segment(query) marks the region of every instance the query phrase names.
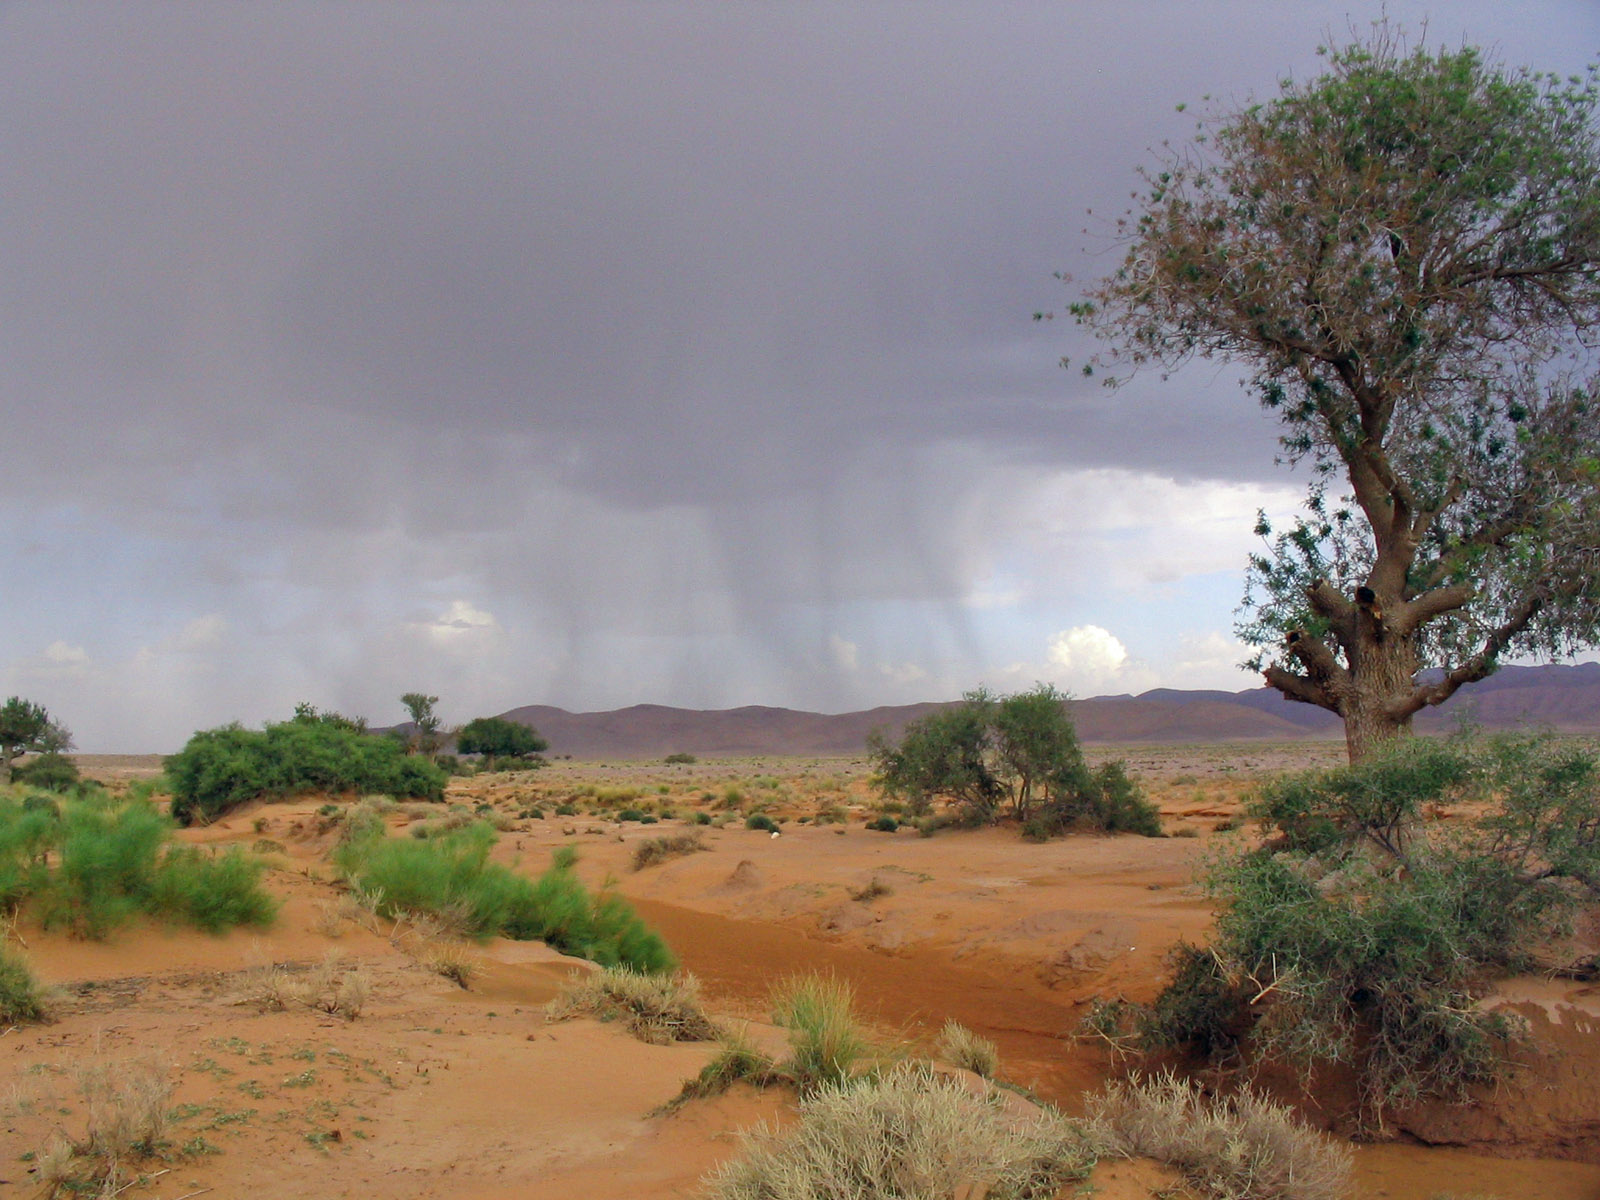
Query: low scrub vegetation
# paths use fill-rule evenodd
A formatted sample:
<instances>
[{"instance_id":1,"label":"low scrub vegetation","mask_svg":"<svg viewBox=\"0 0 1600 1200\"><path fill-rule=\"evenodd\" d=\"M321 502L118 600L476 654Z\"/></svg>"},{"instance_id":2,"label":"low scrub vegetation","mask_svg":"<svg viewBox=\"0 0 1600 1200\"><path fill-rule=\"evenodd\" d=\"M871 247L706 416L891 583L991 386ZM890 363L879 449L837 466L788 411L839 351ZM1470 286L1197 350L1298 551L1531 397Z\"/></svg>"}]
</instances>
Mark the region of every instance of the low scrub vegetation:
<instances>
[{"instance_id":1,"label":"low scrub vegetation","mask_svg":"<svg viewBox=\"0 0 1600 1200\"><path fill-rule=\"evenodd\" d=\"M7 1027L43 1019L47 1013L47 1004L44 991L23 956L0 943L0 1024Z\"/></svg>"},{"instance_id":2,"label":"low scrub vegetation","mask_svg":"<svg viewBox=\"0 0 1600 1200\"><path fill-rule=\"evenodd\" d=\"M994 1042L983 1038L952 1019L943 1026L935 1051L941 1061L991 1080L996 1077L999 1067L998 1049Z\"/></svg>"},{"instance_id":3,"label":"low scrub vegetation","mask_svg":"<svg viewBox=\"0 0 1600 1200\"><path fill-rule=\"evenodd\" d=\"M1233 1054L1245 1034L1253 1054L1291 1064L1307 1079L1319 1066L1337 1062L1355 1067L1368 1123L1381 1128L1389 1110L1429 1097L1462 1098L1470 1087L1499 1077L1519 1027L1514 1017L1478 1004L1495 978L1532 966L1580 905L1594 903L1600 884L1600 770L1591 750L1547 738L1517 737L1485 741L1407 742L1358 765L1290 777L1266 786L1252 808L1271 838L1266 846L1215 862L1205 882L1220 904L1215 943L1207 948L1179 947L1170 984L1150 1008L1101 1008L1102 1035L1147 1049L1176 1045L1210 1056ZM1447 806L1458 813L1449 823L1427 818Z\"/></svg>"},{"instance_id":4,"label":"low scrub vegetation","mask_svg":"<svg viewBox=\"0 0 1600 1200\"><path fill-rule=\"evenodd\" d=\"M671 859L709 849L700 831L691 831L683 833L646 839L635 845L631 857L632 870L638 871Z\"/></svg>"},{"instance_id":5,"label":"low scrub vegetation","mask_svg":"<svg viewBox=\"0 0 1600 1200\"><path fill-rule=\"evenodd\" d=\"M1119 1154L1155 1159L1181 1170L1192 1187L1217 1200L1339 1200L1350 1192L1351 1152L1300 1122L1291 1111L1245 1089L1230 1097L1209 1100L1198 1084L1166 1075L1115 1082L1089 1100L1088 1113L1099 1142Z\"/></svg>"},{"instance_id":6,"label":"low scrub vegetation","mask_svg":"<svg viewBox=\"0 0 1600 1200\"><path fill-rule=\"evenodd\" d=\"M488 860L497 835L488 824L476 823L428 839L390 838L375 829L347 841L335 851L334 861L352 885L377 898L378 910L388 917L417 912L433 914L462 935L482 940L497 934L520 940L542 940L556 949L609 966L622 965L647 974L671 970L676 963L662 939L645 925L626 901L612 893L591 894L571 869L575 855L558 853L550 870L533 880Z\"/></svg>"},{"instance_id":7,"label":"low scrub vegetation","mask_svg":"<svg viewBox=\"0 0 1600 1200\"><path fill-rule=\"evenodd\" d=\"M963 701L908 725L898 743L874 733L868 750L875 770L874 783L886 801L898 803L910 818L930 818L937 803L947 806L956 822L977 826L1014 818L1030 839L1041 840L1079 828L1160 836L1159 813L1142 795L1120 761L1092 770L1087 767L1062 694L1046 684L1027 692L998 698L981 689L967 694ZM893 820L885 817L872 827L892 830Z\"/></svg>"},{"instance_id":8,"label":"low scrub vegetation","mask_svg":"<svg viewBox=\"0 0 1600 1200\"><path fill-rule=\"evenodd\" d=\"M788 1130L763 1126L746 1136L742 1153L709 1177L710 1192L718 1200L808 1200L823 1196L848 1196L862 1200L983 1196L998 1200L1053 1197L1070 1183L1086 1178L1095 1150L1079 1126L1046 1109L1026 1121L1008 1114L992 1095L977 1095L959 1080L910 1066L852 1085L829 1085L802 1100L800 1122Z\"/></svg>"},{"instance_id":9,"label":"low scrub vegetation","mask_svg":"<svg viewBox=\"0 0 1600 1200\"><path fill-rule=\"evenodd\" d=\"M701 1007L698 982L693 975L643 974L621 966L599 970L567 990L546 1009L552 1021L583 1015L623 1021L632 1035L650 1044L716 1040L721 1032Z\"/></svg>"},{"instance_id":10,"label":"low scrub vegetation","mask_svg":"<svg viewBox=\"0 0 1600 1200\"><path fill-rule=\"evenodd\" d=\"M166 1140L172 1085L167 1068L153 1057L129 1061L108 1059L97 1050L95 1056L77 1070L77 1082L87 1116L82 1136L72 1139L61 1132L39 1157L38 1173L49 1195L93 1195L108 1197L119 1196L136 1182L139 1174L133 1165L163 1152L169 1146Z\"/></svg>"},{"instance_id":11,"label":"low scrub vegetation","mask_svg":"<svg viewBox=\"0 0 1600 1200\"><path fill-rule=\"evenodd\" d=\"M811 975L792 978L779 985L773 993L774 1022L788 1030L791 1055L780 1068L803 1095L827 1086L842 1086L876 1063L877 1053L861 1029L854 1013L854 990L848 982L831 975Z\"/></svg>"},{"instance_id":12,"label":"low scrub vegetation","mask_svg":"<svg viewBox=\"0 0 1600 1200\"><path fill-rule=\"evenodd\" d=\"M333 714L319 714L303 706L294 719L254 731L235 724L196 733L179 753L165 759L165 775L172 789L171 815L182 824L207 824L235 807L256 799L278 799L303 793L381 793L400 798L442 801L446 772L422 755L408 755L403 744L395 739L367 734L359 724Z\"/></svg>"},{"instance_id":13,"label":"low scrub vegetation","mask_svg":"<svg viewBox=\"0 0 1600 1200\"><path fill-rule=\"evenodd\" d=\"M82 936L101 938L137 914L149 914L189 924L214 934L239 925L266 925L275 917L276 904L260 885L262 861L234 849L222 854L172 844L172 823L146 802L113 800L100 792L81 799L53 799L34 794L0 796L0 911L11 912L30 907L44 924L65 926Z\"/></svg>"}]
</instances>

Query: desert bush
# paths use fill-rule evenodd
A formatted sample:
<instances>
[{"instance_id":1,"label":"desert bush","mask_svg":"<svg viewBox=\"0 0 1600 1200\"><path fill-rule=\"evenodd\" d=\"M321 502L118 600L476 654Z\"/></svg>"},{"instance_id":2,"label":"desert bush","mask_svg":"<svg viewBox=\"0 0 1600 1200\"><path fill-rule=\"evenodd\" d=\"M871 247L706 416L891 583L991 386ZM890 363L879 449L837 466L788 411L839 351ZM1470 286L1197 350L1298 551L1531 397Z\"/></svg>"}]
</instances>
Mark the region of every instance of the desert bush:
<instances>
[{"instance_id":1,"label":"desert bush","mask_svg":"<svg viewBox=\"0 0 1600 1200\"><path fill-rule=\"evenodd\" d=\"M874 768L873 784L887 802L898 802L913 821L929 817L937 800L952 805L956 822L972 825L1014 817L1029 840L1044 840L1076 827L1160 836L1158 811L1144 799L1120 761L1092 771L1086 766L1064 696L1046 684L1029 691L998 698L981 689L968 694L963 701L907 725L898 744L874 733L868 748Z\"/></svg>"},{"instance_id":2,"label":"desert bush","mask_svg":"<svg viewBox=\"0 0 1600 1200\"><path fill-rule=\"evenodd\" d=\"M263 925L271 922L277 906L259 885L263 863L234 849L221 855L171 844L172 824L145 802L113 801L101 794L87 799L61 800L58 811L0 800L0 908L11 912L29 903L46 926L67 925L82 936L101 938L138 913L163 916L215 933L239 925Z\"/></svg>"},{"instance_id":3,"label":"desert bush","mask_svg":"<svg viewBox=\"0 0 1600 1200\"><path fill-rule=\"evenodd\" d=\"M848 982L831 975L809 975L787 979L774 990L773 1003L775 1023L787 1029L791 1054L781 1067L803 1096L829 1085L843 1085L872 1064L875 1052L854 1016L854 989Z\"/></svg>"},{"instance_id":4,"label":"desert bush","mask_svg":"<svg viewBox=\"0 0 1600 1200\"><path fill-rule=\"evenodd\" d=\"M709 849L706 845L702 834L698 830L684 833L645 839L634 846L631 858L632 870L638 871L669 859Z\"/></svg>"},{"instance_id":5,"label":"desert bush","mask_svg":"<svg viewBox=\"0 0 1600 1200\"><path fill-rule=\"evenodd\" d=\"M867 822L865 828L871 831L877 831L889 833L895 833L899 827L899 822L892 816L884 815Z\"/></svg>"},{"instance_id":6,"label":"desert bush","mask_svg":"<svg viewBox=\"0 0 1600 1200\"><path fill-rule=\"evenodd\" d=\"M1574 905L1600 882L1600 772L1589 751L1543 738L1515 737L1482 742L1410 742L1354 766L1293 776L1263 789L1255 813L1279 838L1267 847L1217 860L1205 883L1220 905L1215 945L1209 950L1179 949L1172 982L1137 1022L1143 1044L1178 1044L1212 1054L1230 1052L1246 1027L1253 1052L1294 1064L1307 1079L1320 1063L1351 1063L1358 1075L1366 1120L1381 1127L1389 1110L1435 1095L1454 1099L1501 1074L1518 1021L1477 1004L1493 977L1530 966L1539 947L1564 930ZM1481 815L1442 828L1426 816L1438 804L1462 799L1484 808Z\"/></svg>"},{"instance_id":7,"label":"desert bush","mask_svg":"<svg viewBox=\"0 0 1600 1200\"><path fill-rule=\"evenodd\" d=\"M758 831L775 832L779 831L779 825L773 818L764 813L754 813L746 818L744 824L746 829Z\"/></svg>"},{"instance_id":8,"label":"desert bush","mask_svg":"<svg viewBox=\"0 0 1600 1200\"><path fill-rule=\"evenodd\" d=\"M942 1028L936 1050L941 1061L976 1074L986 1079L993 1079L998 1071L999 1063L998 1047L993 1042L980 1037L972 1031L954 1020L949 1020Z\"/></svg>"},{"instance_id":9,"label":"desert bush","mask_svg":"<svg viewBox=\"0 0 1600 1200\"><path fill-rule=\"evenodd\" d=\"M1099 1139L1122 1154L1152 1158L1181 1170L1192 1185L1217 1200L1339 1200L1350 1192L1351 1152L1303 1124L1290 1111L1246 1089L1224 1099L1208 1099L1198 1084L1167 1075L1114 1082L1088 1100L1088 1112Z\"/></svg>"},{"instance_id":10,"label":"desert bush","mask_svg":"<svg viewBox=\"0 0 1600 1200\"><path fill-rule=\"evenodd\" d=\"M26 762L13 768L11 780L15 783L61 793L72 793L82 781L77 765L71 758L59 753L47 752L31 758Z\"/></svg>"},{"instance_id":11,"label":"desert bush","mask_svg":"<svg viewBox=\"0 0 1600 1200\"><path fill-rule=\"evenodd\" d=\"M257 798L274 799L310 792L371 792L437 802L442 800L446 774L422 755L406 755L404 746L395 739L365 734L344 720L302 713L290 721L267 725L263 731L248 730L236 724L194 734L181 752L165 759L165 773L173 792L171 815L182 824L209 823L232 808Z\"/></svg>"},{"instance_id":12,"label":"desert bush","mask_svg":"<svg viewBox=\"0 0 1600 1200\"><path fill-rule=\"evenodd\" d=\"M663 761L670 765L683 765L692 764L698 762L697 757L693 754L685 752L676 752L668 754Z\"/></svg>"},{"instance_id":13,"label":"desert bush","mask_svg":"<svg viewBox=\"0 0 1600 1200\"><path fill-rule=\"evenodd\" d=\"M379 910L389 916L415 912L435 914L455 924L464 935L479 939L498 934L521 940L542 940L557 949L607 965L626 965L649 974L672 969L674 961L664 942L640 920L630 905L611 892L592 896L570 869L574 857L557 852L550 870L533 880L487 860L497 834L483 822L420 841L371 836L344 844L334 852L335 863L353 885L379 897Z\"/></svg>"},{"instance_id":14,"label":"desert bush","mask_svg":"<svg viewBox=\"0 0 1600 1200\"><path fill-rule=\"evenodd\" d=\"M716 1200L813 1200L817 1197L849 1197L853 1200L938 1200L958 1196L985 1196L995 1200L1046 1200L1089 1173L1095 1150L1076 1125L1045 1109L1029 1120L1009 1116L992 1096L977 1096L960 1081L915 1069L900 1069L872 1082L823 1088L801 1102L800 1122L788 1131L764 1126L745 1136L741 1154L708 1177L709 1189Z\"/></svg>"},{"instance_id":15,"label":"desert bush","mask_svg":"<svg viewBox=\"0 0 1600 1200\"><path fill-rule=\"evenodd\" d=\"M642 974L623 967L612 967L593 973L573 985L547 1007L547 1015L554 1021L585 1014L604 1020L623 1020L629 1032L640 1040L652 1044L715 1040L721 1032L701 1008L698 982L693 975Z\"/></svg>"},{"instance_id":16,"label":"desert bush","mask_svg":"<svg viewBox=\"0 0 1600 1200\"><path fill-rule=\"evenodd\" d=\"M0 944L0 1025L11 1026L42 1019L48 1013L44 991L23 956Z\"/></svg>"}]
</instances>

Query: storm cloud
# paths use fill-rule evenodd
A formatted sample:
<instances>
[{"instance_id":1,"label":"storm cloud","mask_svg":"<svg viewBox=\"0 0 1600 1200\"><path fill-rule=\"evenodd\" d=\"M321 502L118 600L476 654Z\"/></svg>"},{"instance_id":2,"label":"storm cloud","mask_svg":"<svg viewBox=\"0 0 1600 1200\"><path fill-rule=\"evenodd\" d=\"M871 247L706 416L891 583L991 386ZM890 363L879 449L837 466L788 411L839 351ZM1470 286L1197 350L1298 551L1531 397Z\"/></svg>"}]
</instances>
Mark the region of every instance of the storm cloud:
<instances>
[{"instance_id":1,"label":"storm cloud","mask_svg":"<svg viewBox=\"0 0 1600 1200\"><path fill-rule=\"evenodd\" d=\"M1253 512L1292 506L1302 482L1274 464L1275 432L1226 369L1207 364L1110 393L1057 363L1090 351L1071 324L1029 319L1072 298L1052 271L1092 280L1117 261L1111 224L1161 141L1191 136L1195 110L1271 94L1281 76L1315 73L1317 44L1375 17L1377 4L225 4L15 4L0 10L0 402L6 416L0 686L47 702L91 749L169 749L196 727L284 716L297 699L395 721L401 690L436 691L450 720L537 701L588 709L648 701L710 707L757 702L837 710L1046 677L1076 689L1245 685L1230 632ZM1427 29L1430 42L1477 42L1510 62L1571 71L1600 46L1600 16L1591 3L1454 4ZM1418 27L1423 8L1390 4L1391 17Z\"/></svg>"}]
</instances>

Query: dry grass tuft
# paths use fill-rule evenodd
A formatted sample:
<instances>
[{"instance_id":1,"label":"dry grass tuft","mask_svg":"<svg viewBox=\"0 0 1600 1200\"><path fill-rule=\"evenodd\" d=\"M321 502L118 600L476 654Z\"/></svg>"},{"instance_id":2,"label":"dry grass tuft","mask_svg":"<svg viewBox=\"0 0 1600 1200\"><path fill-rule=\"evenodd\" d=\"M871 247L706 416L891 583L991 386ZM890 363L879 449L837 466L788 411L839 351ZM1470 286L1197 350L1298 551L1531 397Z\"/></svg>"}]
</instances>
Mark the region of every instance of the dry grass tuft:
<instances>
[{"instance_id":1,"label":"dry grass tuft","mask_svg":"<svg viewBox=\"0 0 1600 1200\"><path fill-rule=\"evenodd\" d=\"M1338 1200L1350 1193L1351 1153L1300 1122L1291 1111L1247 1089L1225 1099L1208 1099L1197 1084L1168 1074L1113 1083L1088 1102L1092 1123L1106 1143L1125 1155L1155 1158L1184 1172L1192 1184L1217 1200Z\"/></svg>"},{"instance_id":2,"label":"dry grass tuft","mask_svg":"<svg viewBox=\"0 0 1600 1200\"><path fill-rule=\"evenodd\" d=\"M634 847L631 860L632 870L638 871L672 858L710 849L698 830L674 835L655 837L640 841Z\"/></svg>"},{"instance_id":3,"label":"dry grass tuft","mask_svg":"<svg viewBox=\"0 0 1600 1200\"><path fill-rule=\"evenodd\" d=\"M1009 1116L993 1095L977 1096L960 1080L905 1067L880 1078L843 1087L826 1087L802 1102L800 1124L786 1131L765 1126L746 1136L743 1153L713 1173L707 1181L714 1200L809 1200L821 1196L849 1196L856 1200L966 1196L1016 1200L1057 1195L1069 1182L1084 1179L1096 1153L1078 1125L1046 1109L1030 1120Z\"/></svg>"},{"instance_id":4,"label":"dry grass tuft","mask_svg":"<svg viewBox=\"0 0 1600 1200\"><path fill-rule=\"evenodd\" d=\"M59 1132L38 1155L37 1171L48 1195L66 1191L76 1195L117 1196L133 1183L126 1171L128 1163L159 1153L164 1148L172 1086L166 1066L153 1057L119 1061L103 1057L97 1041L92 1058L76 1070L78 1088L85 1104L86 1122L83 1136L75 1142Z\"/></svg>"},{"instance_id":5,"label":"dry grass tuft","mask_svg":"<svg viewBox=\"0 0 1600 1200\"><path fill-rule=\"evenodd\" d=\"M309 969L297 970L287 964L271 964L255 969L246 976L242 1003L253 1004L262 1011L283 1011L297 1007L305 1007L354 1020L360 1015L371 993L371 974L364 965L347 966L338 951L330 951L321 963Z\"/></svg>"},{"instance_id":6,"label":"dry grass tuft","mask_svg":"<svg viewBox=\"0 0 1600 1200\"><path fill-rule=\"evenodd\" d=\"M691 1100L722 1095L739 1082L747 1082L757 1087L764 1087L785 1081L773 1060L756 1046L743 1031L724 1031L718 1036L719 1050L695 1077L685 1081L679 1094L658 1109L658 1113L672 1112Z\"/></svg>"},{"instance_id":7,"label":"dry grass tuft","mask_svg":"<svg viewBox=\"0 0 1600 1200\"><path fill-rule=\"evenodd\" d=\"M999 1068L999 1053L995 1043L979 1036L954 1020L946 1022L941 1032L936 1049L939 1058L950 1065L972 1072L986 1079L994 1080Z\"/></svg>"},{"instance_id":8,"label":"dry grass tuft","mask_svg":"<svg viewBox=\"0 0 1600 1200\"><path fill-rule=\"evenodd\" d=\"M716 1040L722 1031L700 1008L699 985L694 976L644 975L618 966L591 973L547 1006L547 1017L554 1021L582 1015L594 1016L602 1020L624 1020L631 1034L650 1044Z\"/></svg>"}]
</instances>

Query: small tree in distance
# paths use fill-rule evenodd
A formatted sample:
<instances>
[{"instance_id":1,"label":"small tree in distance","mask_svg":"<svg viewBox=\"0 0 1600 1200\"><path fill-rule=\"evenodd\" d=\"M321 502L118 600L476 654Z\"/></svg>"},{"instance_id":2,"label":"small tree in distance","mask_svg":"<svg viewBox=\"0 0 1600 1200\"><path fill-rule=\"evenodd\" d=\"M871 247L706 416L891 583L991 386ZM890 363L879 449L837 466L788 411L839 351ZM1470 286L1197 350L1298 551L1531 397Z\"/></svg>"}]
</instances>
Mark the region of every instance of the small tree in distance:
<instances>
[{"instance_id":1,"label":"small tree in distance","mask_svg":"<svg viewBox=\"0 0 1600 1200\"><path fill-rule=\"evenodd\" d=\"M434 711L440 697L417 692L407 692L399 698L411 718L412 730L407 741L408 753L421 754L431 759L439 748L441 720Z\"/></svg>"},{"instance_id":2,"label":"small tree in distance","mask_svg":"<svg viewBox=\"0 0 1600 1200\"><path fill-rule=\"evenodd\" d=\"M43 750L53 745L57 753L71 746L71 736L65 729L52 721L48 712L43 706L13 695L0 708L0 767L4 770L6 781L10 781L12 774L12 763L19 754Z\"/></svg>"},{"instance_id":3,"label":"small tree in distance","mask_svg":"<svg viewBox=\"0 0 1600 1200\"><path fill-rule=\"evenodd\" d=\"M1370 38L1327 52L1327 72L1309 82L1285 81L1277 98L1226 113L1146 175L1148 190L1120 226L1128 247L1123 265L1070 311L1119 348L1107 365L1175 367L1197 356L1248 364L1260 402L1282 422L1286 459L1313 467L1306 514L1288 531L1257 524L1265 549L1251 559L1241 637L1261 649L1252 663L1285 698L1324 707L1343 718L1352 762L1408 731L1414 714L1489 674L1508 653L1564 654L1600 642L1600 374L1595 374L1594 330L1600 321L1600 146L1596 70L1567 79L1495 66L1470 47L1428 53L1381 23Z\"/></svg>"},{"instance_id":4,"label":"small tree in distance","mask_svg":"<svg viewBox=\"0 0 1600 1200\"><path fill-rule=\"evenodd\" d=\"M1155 837L1160 832L1158 812L1142 798L1118 761L1091 772L1086 764L1066 706L1067 698L1050 685L1040 684L1030 691L998 697L981 688L967 694L962 701L908 725L897 744L875 730L869 740L869 755L875 767L874 783L883 794L903 802L913 816L927 815L937 800L956 805L962 822L981 825L1007 818L1018 820L1029 838L1046 838L1079 823L1111 831L1127 830Z\"/></svg>"},{"instance_id":5,"label":"small tree in distance","mask_svg":"<svg viewBox=\"0 0 1600 1200\"><path fill-rule=\"evenodd\" d=\"M526 767L544 766L544 759L540 756L548 747L548 742L531 727L499 717L479 717L469 722L456 732L456 745L459 753L483 755L487 768L493 770L497 760L511 759Z\"/></svg>"}]
</instances>

